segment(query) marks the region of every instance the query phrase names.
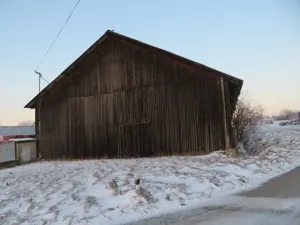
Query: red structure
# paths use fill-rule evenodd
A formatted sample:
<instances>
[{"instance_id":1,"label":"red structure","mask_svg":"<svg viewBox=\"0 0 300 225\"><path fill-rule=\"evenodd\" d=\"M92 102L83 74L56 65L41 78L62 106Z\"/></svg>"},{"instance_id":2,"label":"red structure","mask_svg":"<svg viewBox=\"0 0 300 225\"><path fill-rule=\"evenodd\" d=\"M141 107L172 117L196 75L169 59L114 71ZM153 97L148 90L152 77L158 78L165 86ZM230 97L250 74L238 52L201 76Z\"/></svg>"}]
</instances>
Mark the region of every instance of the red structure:
<instances>
[{"instance_id":1,"label":"red structure","mask_svg":"<svg viewBox=\"0 0 300 225\"><path fill-rule=\"evenodd\" d=\"M27 138L35 138L35 135L10 135L8 136L0 136L0 143L6 141L10 140L11 139Z\"/></svg>"}]
</instances>

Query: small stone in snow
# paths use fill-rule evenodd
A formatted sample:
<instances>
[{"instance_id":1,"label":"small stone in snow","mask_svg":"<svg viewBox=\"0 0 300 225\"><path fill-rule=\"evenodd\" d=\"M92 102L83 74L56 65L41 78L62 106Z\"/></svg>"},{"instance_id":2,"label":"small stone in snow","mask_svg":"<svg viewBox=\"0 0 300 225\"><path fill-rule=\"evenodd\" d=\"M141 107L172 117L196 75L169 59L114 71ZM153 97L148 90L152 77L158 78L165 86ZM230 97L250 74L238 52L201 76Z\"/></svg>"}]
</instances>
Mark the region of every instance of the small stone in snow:
<instances>
[{"instance_id":1,"label":"small stone in snow","mask_svg":"<svg viewBox=\"0 0 300 225\"><path fill-rule=\"evenodd\" d=\"M171 198L170 194L167 194L165 198L168 202L169 200L170 202Z\"/></svg>"},{"instance_id":2,"label":"small stone in snow","mask_svg":"<svg viewBox=\"0 0 300 225\"><path fill-rule=\"evenodd\" d=\"M240 180L242 183L246 183L246 181L242 178L240 178Z\"/></svg>"}]
</instances>

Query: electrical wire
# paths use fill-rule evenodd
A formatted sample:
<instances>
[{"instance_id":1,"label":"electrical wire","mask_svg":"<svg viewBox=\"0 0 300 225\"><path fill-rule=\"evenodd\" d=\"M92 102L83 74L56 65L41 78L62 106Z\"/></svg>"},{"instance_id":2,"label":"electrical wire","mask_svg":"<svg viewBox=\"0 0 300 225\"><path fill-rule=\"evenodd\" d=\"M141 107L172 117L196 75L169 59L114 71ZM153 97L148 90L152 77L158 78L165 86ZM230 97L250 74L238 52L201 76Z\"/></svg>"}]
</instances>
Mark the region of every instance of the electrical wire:
<instances>
[{"instance_id":1,"label":"electrical wire","mask_svg":"<svg viewBox=\"0 0 300 225\"><path fill-rule=\"evenodd\" d=\"M37 70L44 61L50 51L54 45L61 33L71 17L76 8L81 0L78 0L77 3L76 3L68 17L60 30L52 43L48 49L46 53L40 62L35 70ZM49 82L45 80L45 81L49 83ZM42 79L44 79L43 77Z\"/></svg>"},{"instance_id":2,"label":"electrical wire","mask_svg":"<svg viewBox=\"0 0 300 225\"><path fill-rule=\"evenodd\" d=\"M41 78L43 80L48 84L51 82L48 82L42 75Z\"/></svg>"}]
</instances>

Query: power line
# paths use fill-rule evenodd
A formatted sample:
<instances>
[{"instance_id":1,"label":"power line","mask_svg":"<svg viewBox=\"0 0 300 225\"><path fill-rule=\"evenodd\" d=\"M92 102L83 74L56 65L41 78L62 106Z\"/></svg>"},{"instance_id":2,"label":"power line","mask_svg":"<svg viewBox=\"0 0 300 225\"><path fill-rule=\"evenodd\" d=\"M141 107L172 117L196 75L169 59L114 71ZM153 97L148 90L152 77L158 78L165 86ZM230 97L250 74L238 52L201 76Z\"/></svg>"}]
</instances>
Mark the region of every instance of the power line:
<instances>
[{"instance_id":1,"label":"power line","mask_svg":"<svg viewBox=\"0 0 300 225\"><path fill-rule=\"evenodd\" d=\"M48 85L50 82L46 80L42 75L41 77L42 81L43 79Z\"/></svg>"},{"instance_id":2,"label":"power line","mask_svg":"<svg viewBox=\"0 0 300 225\"><path fill-rule=\"evenodd\" d=\"M48 49L46 53L40 62L35 70L37 70L43 62L47 56L53 46L57 40L61 33L64 28L71 17L76 8L81 0L78 0L71 12L65 22L60 30L52 43ZM43 77L42 79L44 79Z\"/></svg>"}]
</instances>

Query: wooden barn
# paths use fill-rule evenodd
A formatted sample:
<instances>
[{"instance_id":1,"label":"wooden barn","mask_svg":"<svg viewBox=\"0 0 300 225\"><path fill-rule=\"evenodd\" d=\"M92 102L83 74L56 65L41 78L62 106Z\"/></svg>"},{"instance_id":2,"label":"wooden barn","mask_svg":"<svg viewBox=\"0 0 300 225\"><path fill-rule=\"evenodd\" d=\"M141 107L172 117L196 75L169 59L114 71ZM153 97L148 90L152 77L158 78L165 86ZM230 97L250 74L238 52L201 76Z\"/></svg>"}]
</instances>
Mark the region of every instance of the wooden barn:
<instances>
[{"instance_id":1,"label":"wooden barn","mask_svg":"<svg viewBox=\"0 0 300 225\"><path fill-rule=\"evenodd\" d=\"M231 76L193 61L111 31L108 31L88 49L53 81L24 107L35 109L37 148L44 158L52 159L59 158L79 158L114 157L120 158L158 156L176 154L204 154L216 150L231 148L235 146L232 134L231 120L243 81Z\"/></svg>"}]
</instances>

